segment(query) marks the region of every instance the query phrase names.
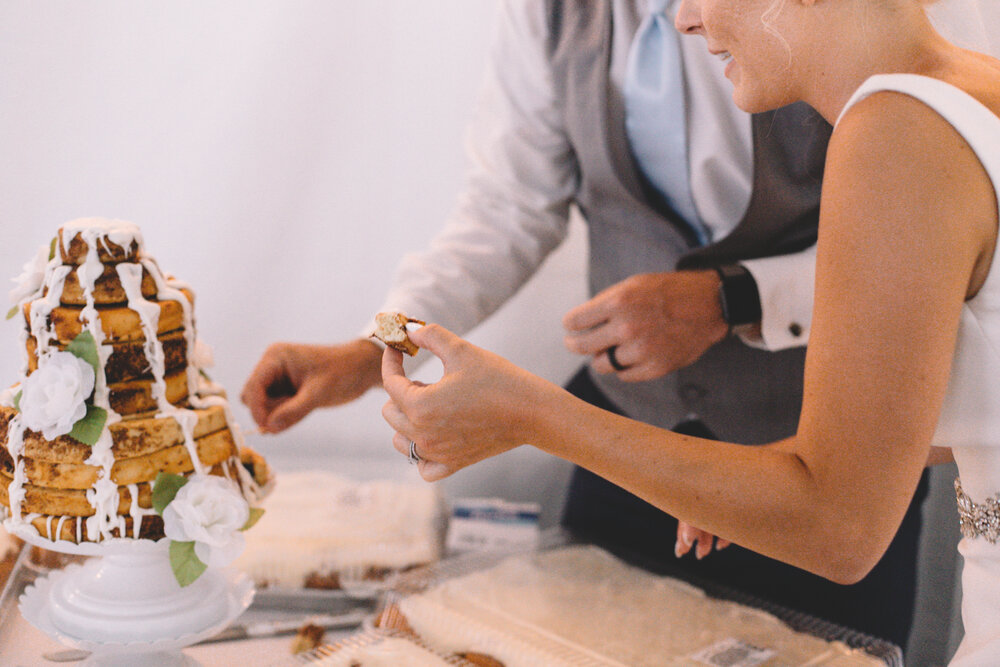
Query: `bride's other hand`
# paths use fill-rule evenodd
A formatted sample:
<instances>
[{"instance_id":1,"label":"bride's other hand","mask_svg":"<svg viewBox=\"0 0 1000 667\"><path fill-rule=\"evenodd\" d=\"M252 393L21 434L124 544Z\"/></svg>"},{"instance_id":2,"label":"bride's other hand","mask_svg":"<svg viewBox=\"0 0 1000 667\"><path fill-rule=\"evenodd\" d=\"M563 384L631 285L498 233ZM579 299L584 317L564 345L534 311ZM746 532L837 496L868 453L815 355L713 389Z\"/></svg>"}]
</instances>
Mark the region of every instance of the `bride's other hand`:
<instances>
[{"instance_id":1,"label":"bride's other hand","mask_svg":"<svg viewBox=\"0 0 1000 667\"><path fill-rule=\"evenodd\" d=\"M677 538L675 546L675 555L679 558L685 555L694 547L696 558L700 560L711 553L714 539L716 550L721 550L729 546L732 542L720 538L716 538L713 534L695 527L683 521L678 521Z\"/></svg>"},{"instance_id":2,"label":"bride's other hand","mask_svg":"<svg viewBox=\"0 0 1000 667\"><path fill-rule=\"evenodd\" d=\"M415 442L421 476L429 482L441 479L467 466L524 444L538 394L547 383L494 354L473 345L437 325L429 324L409 333L413 341L442 360L444 372L440 380L431 385L409 380L404 373L401 353L390 348L385 350L382 363L383 385L390 399L382 409L383 417L396 432L392 443L399 452L409 455L410 441Z\"/></svg>"}]
</instances>

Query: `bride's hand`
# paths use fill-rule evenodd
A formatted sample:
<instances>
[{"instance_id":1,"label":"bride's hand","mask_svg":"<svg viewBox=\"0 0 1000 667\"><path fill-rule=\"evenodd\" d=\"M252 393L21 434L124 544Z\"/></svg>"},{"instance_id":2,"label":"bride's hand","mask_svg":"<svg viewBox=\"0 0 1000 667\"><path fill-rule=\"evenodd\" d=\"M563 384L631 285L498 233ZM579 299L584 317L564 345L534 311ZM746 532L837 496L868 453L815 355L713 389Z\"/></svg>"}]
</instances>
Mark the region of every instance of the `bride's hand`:
<instances>
[{"instance_id":1,"label":"bride's hand","mask_svg":"<svg viewBox=\"0 0 1000 667\"><path fill-rule=\"evenodd\" d=\"M473 345L437 325L429 324L409 333L412 340L441 359L445 373L440 380L432 384L411 381L405 377L400 353L390 348L385 350L382 365L383 385L390 399L382 409L383 417L396 432L393 438L393 446L403 454L409 454L411 441L415 442L421 476L428 481L441 479L467 466L525 443L536 397L547 383L494 354Z\"/></svg>"}]
</instances>

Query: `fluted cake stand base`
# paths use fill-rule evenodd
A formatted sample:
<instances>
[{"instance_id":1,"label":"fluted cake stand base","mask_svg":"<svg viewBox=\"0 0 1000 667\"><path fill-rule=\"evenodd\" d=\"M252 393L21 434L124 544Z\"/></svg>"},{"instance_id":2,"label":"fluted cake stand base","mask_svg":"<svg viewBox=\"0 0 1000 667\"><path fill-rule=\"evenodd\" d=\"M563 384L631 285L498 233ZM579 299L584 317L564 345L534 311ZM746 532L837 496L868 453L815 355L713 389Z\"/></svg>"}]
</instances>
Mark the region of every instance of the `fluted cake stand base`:
<instances>
[{"instance_id":1,"label":"fluted cake stand base","mask_svg":"<svg viewBox=\"0 0 1000 667\"><path fill-rule=\"evenodd\" d=\"M210 568L184 589L177 584L169 564L168 540L110 540L106 543L77 545L66 542L52 542L37 535L22 535L29 543L62 552L98 556L79 564L74 564L36 580L20 597L20 611L27 621L60 643L90 652L91 656L81 664L94 667L192 666L200 664L181 652L182 648L212 636L231 624L251 603L255 592L252 582L245 574Z\"/></svg>"}]
</instances>

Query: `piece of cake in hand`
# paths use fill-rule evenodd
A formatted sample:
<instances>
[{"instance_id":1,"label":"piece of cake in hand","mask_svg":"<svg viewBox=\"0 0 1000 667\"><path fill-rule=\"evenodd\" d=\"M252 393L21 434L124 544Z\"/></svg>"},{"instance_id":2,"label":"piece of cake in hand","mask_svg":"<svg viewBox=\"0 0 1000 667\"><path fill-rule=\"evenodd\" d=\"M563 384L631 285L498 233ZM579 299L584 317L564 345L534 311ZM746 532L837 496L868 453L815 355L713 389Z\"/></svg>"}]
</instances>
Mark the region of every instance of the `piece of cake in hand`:
<instances>
[{"instance_id":1,"label":"piece of cake in hand","mask_svg":"<svg viewBox=\"0 0 1000 667\"><path fill-rule=\"evenodd\" d=\"M203 478L222 485L238 505L254 505L261 498L269 473L262 459L245 451L255 474L249 473L239 458L242 440L223 390L205 375L212 354L196 335L192 288L161 271L156 261L146 252L139 227L128 222L89 217L66 223L25 269L11 295L14 305L7 318L21 317L24 361L18 382L0 393L0 510L10 531L55 542L101 542L115 538L160 540L164 537L169 499L153 490L160 473L171 478L175 495L182 484Z\"/></svg>"},{"instance_id":2,"label":"piece of cake in hand","mask_svg":"<svg viewBox=\"0 0 1000 667\"><path fill-rule=\"evenodd\" d=\"M398 312L379 312L375 318L375 329L371 337L376 338L388 346L412 356L417 354L419 347L408 337L407 324L411 323L421 325L427 324L423 321L412 318Z\"/></svg>"}]
</instances>

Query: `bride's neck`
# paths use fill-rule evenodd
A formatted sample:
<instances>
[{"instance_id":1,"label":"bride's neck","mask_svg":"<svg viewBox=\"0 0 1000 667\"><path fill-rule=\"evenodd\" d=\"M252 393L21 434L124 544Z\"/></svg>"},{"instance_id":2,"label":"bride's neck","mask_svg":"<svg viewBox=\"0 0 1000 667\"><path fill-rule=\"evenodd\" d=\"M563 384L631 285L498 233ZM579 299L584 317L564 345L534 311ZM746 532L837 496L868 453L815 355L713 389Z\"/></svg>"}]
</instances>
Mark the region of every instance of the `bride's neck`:
<instances>
[{"instance_id":1,"label":"bride's neck","mask_svg":"<svg viewBox=\"0 0 1000 667\"><path fill-rule=\"evenodd\" d=\"M843 3L839 5L845 13L839 20L826 22L826 34L819 38L804 73L801 98L813 107L831 123L835 121L852 94L868 78L876 74L897 73L933 74L954 48L934 30L922 9L916 2L901 9L857 11L846 14L848 6L859 7L854 3Z\"/></svg>"}]
</instances>

